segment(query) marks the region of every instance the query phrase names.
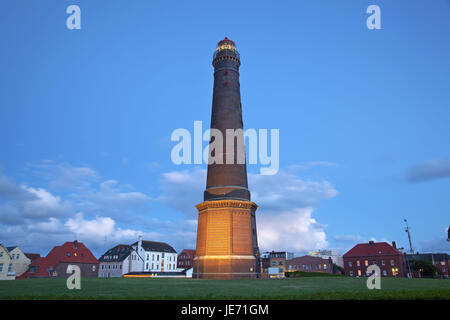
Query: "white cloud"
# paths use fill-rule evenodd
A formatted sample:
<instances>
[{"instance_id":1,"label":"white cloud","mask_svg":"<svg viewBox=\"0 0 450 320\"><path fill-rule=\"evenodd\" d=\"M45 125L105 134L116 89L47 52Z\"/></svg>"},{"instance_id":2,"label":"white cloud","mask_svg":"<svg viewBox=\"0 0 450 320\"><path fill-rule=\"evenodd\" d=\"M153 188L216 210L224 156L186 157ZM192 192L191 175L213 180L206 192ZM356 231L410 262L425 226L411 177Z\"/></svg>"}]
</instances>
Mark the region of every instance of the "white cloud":
<instances>
[{"instance_id":1,"label":"white cloud","mask_svg":"<svg viewBox=\"0 0 450 320\"><path fill-rule=\"evenodd\" d=\"M68 229L75 234L80 237L87 238L101 238L110 235L114 232L115 222L114 220L108 217L97 217L93 220L84 220L82 213L77 213L75 218L71 218L64 224Z\"/></svg>"},{"instance_id":2,"label":"white cloud","mask_svg":"<svg viewBox=\"0 0 450 320\"><path fill-rule=\"evenodd\" d=\"M92 219L85 219L83 213L79 212L72 218L68 219L64 225L73 236L75 238L86 243L95 249L102 248L101 250L106 250L105 246L108 247L116 245L119 243L131 243L137 241L138 237L142 236L146 239L159 241L162 235L157 232L146 232L139 230L117 227L116 225L116 221L110 217L102 216L97 216Z\"/></svg>"},{"instance_id":3,"label":"white cloud","mask_svg":"<svg viewBox=\"0 0 450 320\"><path fill-rule=\"evenodd\" d=\"M188 213L191 217L196 215L197 211L194 206L203 201L203 194L206 184L206 170L204 169L196 168L191 171L188 170L167 172L162 174L162 179L161 183L162 195L157 199L162 203L171 207L178 211Z\"/></svg>"},{"instance_id":4,"label":"white cloud","mask_svg":"<svg viewBox=\"0 0 450 320\"><path fill-rule=\"evenodd\" d=\"M290 211L274 212L262 212L257 215L257 222L259 246L261 251L270 250L286 250L294 252L302 252L310 250L323 249L328 247L328 243L326 239L325 226L320 224L312 217L313 208L298 208Z\"/></svg>"},{"instance_id":5,"label":"white cloud","mask_svg":"<svg viewBox=\"0 0 450 320\"><path fill-rule=\"evenodd\" d=\"M338 192L329 181L318 181L304 180L299 178L295 175L280 170L279 174L269 176L265 175L249 174L249 185L252 195L252 199L265 210L279 209L288 210L310 207L315 207L319 205L321 199L329 199L338 195Z\"/></svg>"},{"instance_id":6,"label":"white cloud","mask_svg":"<svg viewBox=\"0 0 450 320\"><path fill-rule=\"evenodd\" d=\"M53 194L43 188L33 188L23 184L19 185L4 175L0 171L0 200L3 200L3 203L0 207L0 223L10 224L17 223L23 223L25 219L45 219L49 217L53 217L64 216L70 213L71 207L69 203L62 201L60 197Z\"/></svg>"},{"instance_id":7,"label":"white cloud","mask_svg":"<svg viewBox=\"0 0 450 320\"><path fill-rule=\"evenodd\" d=\"M76 207L85 212L100 212L117 218L124 217L128 219L127 214L130 215L135 214L139 211L147 210L151 201L150 197L140 192L125 190L130 188L130 186L120 186L116 180L106 180L100 184L98 188L92 188L70 195L71 200L75 203Z\"/></svg>"},{"instance_id":8,"label":"white cloud","mask_svg":"<svg viewBox=\"0 0 450 320\"><path fill-rule=\"evenodd\" d=\"M61 164L46 160L27 168L32 168L30 177L45 177L44 186L33 187L17 183L0 172L0 215L1 241L7 241L12 244L24 244L31 248L46 248L75 239L82 239L95 248L102 248L106 245L116 245L115 241L136 241L138 233L147 235L153 240L157 233L146 233L130 228L122 228L116 225L117 219L129 222L132 227L136 214L143 212L148 209L147 205L151 202L151 198L143 193L132 191L132 187L128 185L123 186L114 180L108 180L98 183L94 180L99 176L94 171L88 168L75 168L69 164ZM89 216L97 214L96 218L86 218L80 213L71 217L76 211L84 212ZM60 192L58 195L48 189L50 185ZM58 178L61 173L64 177Z\"/></svg>"},{"instance_id":9,"label":"white cloud","mask_svg":"<svg viewBox=\"0 0 450 320\"><path fill-rule=\"evenodd\" d=\"M23 216L26 218L36 218L49 217L62 216L67 214L70 209L70 205L67 203L62 203L61 198L53 195L49 192L42 188L23 187L32 194L35 195L35 199L22 202L23 210Z\"/></svg>"},{"instance_id":10,"label":"white cloud","mask_svg":"<svg viewBox=\"0 0 450 320\"><path fill-rule=\"evenodd\" d=\"M265 175L249 174L249 189L251 190L252 198L259 206L257 213L257 222L259 245L261 250L283 249L296 252L319 248L326 248L328 244L325 232L325 226L320 224L312 217L314 210L319 204L321 200L335 197L338 193L329 181L319 181L303 180L292 174L281 170L277 175ZM196 212L195 205L201 202L206 183L206 170L197 168L191 171L174 171L163 174L162 185L162 196L158 199L163 203L196 218Z\"/></svg>"},{"instance_id":11,"label":"white cloud","mask_svg":"<svg viewBox=\"0 0 450 320\"><path fill-rule=\"evenodd\" d=\"M47 221L28 224L27 227L28 231L32 232L47 233L66 233L67 231L65 227L60 221L60 220L56 218L50 217Z\"/></svg>"},{"instance_id":12,"label":"white cloud","mask_svg":"<svg viewBox=\"0 0 450 320\"><path fill-rule=\"evenodd\" d=\"M94 170L88 167L75 167L68 163L60 163L49 160L44 160L42 161L28 164L27 169L36 175L42 177L47 180L51 188L60 190L62 189L66 189L70 190L75 189L85 188L95 181L99 180L99 174Z\"/></svg>"},{"instance_id":13,"label":"white cloud","mask_svg":"<svg viewBox=\"0 0 450 320\"><path fill-rule=\"evenodd\" d=\"M0 209L9 212L8 220L10 224L3 238L19 244L24 238L28 242L50 247L65 241L77 239L83 242L98 253L118 243L132 243L141 235L148 240L165 241L179 249L195 247L196 238L197 212L195 205L202 202L206 181L206 170L198 168L191 170L165 172L161 179L161 196L153 199L144 193L133 191L131 186L119 184L115 179L97 181L98 174L94 174L89 170L75 170L80 180L64 178L64 183L57 179L49 179L53 186L59 185L65 190L70 181L75 181L76 188L71 188L70 193L56 194L43 187L32 187L18 185L0 174L0 197L10 199ZM320 181L304 180L291 173L281 170L277 175L267 176L249 174L249 187L252 193L252 198L259 206L257 213L257 224L260 250L287 250L296 252L326 248L328 244L324 226L314 218L314 211L322 200L335 197L338 193L330 182L324 180ZM179 220L169 219L162 221L148 215L149 205L155 200L188 215ZM61 165L50 161L40 163L45 170L67 168L74 168L68 164ZM22 225L12 225L11 214L16 211L26 220ZM49 178L54 176L47 172ZM31 224L32 218L37 222Z\"/></svg>"}]
</instances>

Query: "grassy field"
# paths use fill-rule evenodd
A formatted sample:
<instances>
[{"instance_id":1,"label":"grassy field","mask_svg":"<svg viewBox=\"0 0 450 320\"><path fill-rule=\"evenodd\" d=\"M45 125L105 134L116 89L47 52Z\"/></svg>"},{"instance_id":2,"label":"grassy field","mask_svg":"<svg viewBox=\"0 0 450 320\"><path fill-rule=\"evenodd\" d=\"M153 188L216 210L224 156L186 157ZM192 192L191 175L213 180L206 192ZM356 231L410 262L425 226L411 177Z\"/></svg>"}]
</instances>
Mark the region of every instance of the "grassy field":
<instances>
[{"instance_id":1,"label":"grassy field","mask_svg":"<svg viewBox=\"0 0 450 320\"><path fill-rule=\"evenodd\" d=\"M381 290L368 290L365 284L367 280L345 277L311 277L303 278L260 280L232 280L224 281L216 280L129 278L112 278L108 279L88 278L83 278L81 282L81 290L69 290L66 286L66 279L38 279L7 281L0 281L0 299L246 299L391 299L450 299L450 280L426 279L397 279L383 278L381 284Z\"/></svg>"}]
</instances>

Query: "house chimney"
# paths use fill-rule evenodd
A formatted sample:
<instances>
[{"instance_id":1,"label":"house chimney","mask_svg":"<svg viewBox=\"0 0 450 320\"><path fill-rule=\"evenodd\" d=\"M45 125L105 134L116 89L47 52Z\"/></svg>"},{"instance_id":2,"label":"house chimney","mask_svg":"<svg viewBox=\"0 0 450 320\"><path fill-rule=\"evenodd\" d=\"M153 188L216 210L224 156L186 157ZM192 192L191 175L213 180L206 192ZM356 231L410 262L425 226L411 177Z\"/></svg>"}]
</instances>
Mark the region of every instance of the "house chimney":
<instances>
[{"instance_id":1,"label":"house chimney","mask_svg":"<svg viewBox=\"0 0 450 320\"><path fill-rule=\"evenodd\" d=\"M137 251L139 255L140 250L141 252L142 244L142 235L139 235L138 240L139 238L138 242Z\"/></svg>"},{"instance_id":2,"label":"house chimney","mask_svg":"<svg viewBox=\"0 0 450 320\"><path fill-rule=\"evenodd\" d=\"M372 241L369 241L369 245L374 245L374 241L370 240Z\"/></svg>"},{"instance_id":3,"label":"house chimney","mask_svg":"<svg viewBox=\"0 0 450 320\"><path fill-rule=\"evenodd\" d=\"M77 239L76 241L75 239L73 242L73 248L76 249L77 249L78 243Z\"/></svg>"},{"instance_id":4,"label":"house chimney","mask_svg":"<svg viewBox=\"0 0 450 320\"><path fill-rule=\"evenodd\" d=\"M393 240L392 243L393 248L397 249L396 244L395 240L394 242Z\"/></svg>"}]
</instances>

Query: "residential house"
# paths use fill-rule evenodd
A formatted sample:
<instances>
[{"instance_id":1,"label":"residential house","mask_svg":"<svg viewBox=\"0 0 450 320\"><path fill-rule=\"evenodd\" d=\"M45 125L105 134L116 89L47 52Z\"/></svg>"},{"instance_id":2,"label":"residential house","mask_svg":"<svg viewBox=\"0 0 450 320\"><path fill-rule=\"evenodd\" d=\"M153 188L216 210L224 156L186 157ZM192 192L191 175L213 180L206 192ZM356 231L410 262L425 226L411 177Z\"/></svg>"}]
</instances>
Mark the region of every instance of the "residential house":
<instances>
[{"instance_id":1,"label":"residential house","mask_svg":"<svg viewBox=\"0 0 450 320\"><path fill-rule=\"evenodd\" d=\"M177 252L168 244L163 242L149 241L143 240L140 238L140 240L130 245L133 249L130 256L130 266L129 268L130 272L177 272Z\"/></svg>"},{"instance_id":2,"label":"residential house","mask_svg":"<svg viewBox=\"0 0 450 320\"><path fill-rule=\"evenodd\" d=\"M28 269L30 264L31 264L31 259L28 258L25 253L24 254L20 248L16 246L11 246L13 247L7 247L7 251L8 250L11 257L12 267L13 272L15 272L16 277L18 277L25 273Z\"/></svg>"},{"instance_id":3,"label":"residential house","mask_svg":"<svg viewBox=\"0 0 450 320\"><path fill-rule=\"evenodd\" d=\"M16 276L15 277L15 273L12 269L12 265L13 266L11 257L7 248L2 244L0 244L0 280L15 280Z\"/></svg>"},{"instance_id":4,"label":"residential house","mask_svg":"<svg viewBox=\"0 0 450 320\"><path fill-rule=\"evenodd\" d=\"M295 271L310 272L333 273L333 262L331 258L323 259L325 258L316 257L308 255L304 255L306 256L297 257L286 261L286 271L289 272L297 272Z\"/></svg>"},{"instance_id":5,"label":"residential house","mask_svg":"<svg viewBox=\"0 0 450 320\"><path fill-rule=\"evenodd\" d=\"M81 242L75 241L71 242L67 242L60 246L56 246L48 253L46 257L40 257L34 260L30 265L29 270L22 275L21 278L37 278L60 277L66 277L70 276L67 272L68 267L72 265L77 265L81 271L81 277L97 277L99 262L93 255L89 249Z\"/></svg>"},{"instance_id":6,"label":"residential house","mask_svg":"<svg viewBox=\"0 0 450 320\"><path fill-rule=\"evenodd\" d=\"M317 251L312 251L308 253L308 255L321 258L323 259L327 259L331 258L334 264L343 268L344 266L343 257L339 255L337 251L333 250L319 250Z\"/></svg>"},{"instance_id":7,"label":"residential house","mask_svg":"<svg viewBox=\"0 0 450 320\"><path fill-rule=\"evenodd\" d=\"M99 268L99 277L121 277L125 274L131 272L130 256L134 249L129 245L124 244L120 244L105 252L99 259L100 263Z\"/></svg>"},{"instance_id":8,"label":"residential house","mask_svg":"<svg viewBox=\"0 0 450 320\"><path fill-rule=\"evenodd\" d=\"M395 243L391 245L385 242L377 242L371 241L368 243L364 243L358 244L346 253L343 255L344 263L344 268L346 276L358 277L362 277L370 275L367 269L370 265L375 265L380 266L381 276L386 277L405 277L407 274L405 255L401 251L396 248Z\"/></svg>"},{"instance_id":9,"label":"residential house","mask_svg":"<svg viewBox=\"0 0 450 320\"><path fill-rule=\"evenodd\" d=\"M269 269L270 267L273 273L274 268L278 268L278 274L284 275L284 273L286 270L286 261L293 258L293 253L287 252L277 252L273 251L269 252L262 253L260 258L261 264L261 272L263 278L268 276Z\"/></svg>"},{"instance_id":10,"label":"residential house","mask_svg":"<svg viewBox=\"0 0 450 320\"><path fill-rule=\"evenodd\" d=\"M195 250L191 249L183 249L181 253L178 255L177 262L177 266L179 269L183 269L192 268L193 266L193 262L195 254Z\"/></svg>"}]
</instances>

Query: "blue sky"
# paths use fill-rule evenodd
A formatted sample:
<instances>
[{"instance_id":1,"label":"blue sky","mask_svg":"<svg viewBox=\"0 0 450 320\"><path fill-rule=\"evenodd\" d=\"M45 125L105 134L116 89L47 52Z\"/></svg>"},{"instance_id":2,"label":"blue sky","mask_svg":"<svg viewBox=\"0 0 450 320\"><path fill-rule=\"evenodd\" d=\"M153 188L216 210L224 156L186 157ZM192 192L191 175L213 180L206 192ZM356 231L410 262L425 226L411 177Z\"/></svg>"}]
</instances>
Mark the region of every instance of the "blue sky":
<instances>
[{"instance_id":1,"label":"blue sky","mask_svg":"<svg viewBox=\"0 0 450 320\"><path fill-rule=\"evenodd\" d=\"M195 119L209 125L212 99L213 73L211 59L216 43L226 36L235 41L241 56L241 92L245 128L280 128L280 172L274 176L259 176L259 166L249 166L249 187L259 207L257 218L261 249L285 249L299 253L314 249L335 248L343 253L356 243L374 238L378 241L397 241L399 246L409 248L402 218L408 218L412 231L414 249L420 251L450 251L445 238L450 208L450 80L449 1L242 1L94 1L76 0L40 1L4 0L0 6L0 36L2 43L0 54L0 241L44 254L54 245L77 238L89 245L97 255L118 242L132 242L140 233L149 240L168 241L178 250L195 246L196 212L194 205L202 201L206 165L174 165L170 160L172 131L178 128L192 129ZM66 8L73 3L81 7L81 30L68 30ZM371 3L381 7L381 30L368 30L366 9Z\"/></svg>"}]
</instances>

